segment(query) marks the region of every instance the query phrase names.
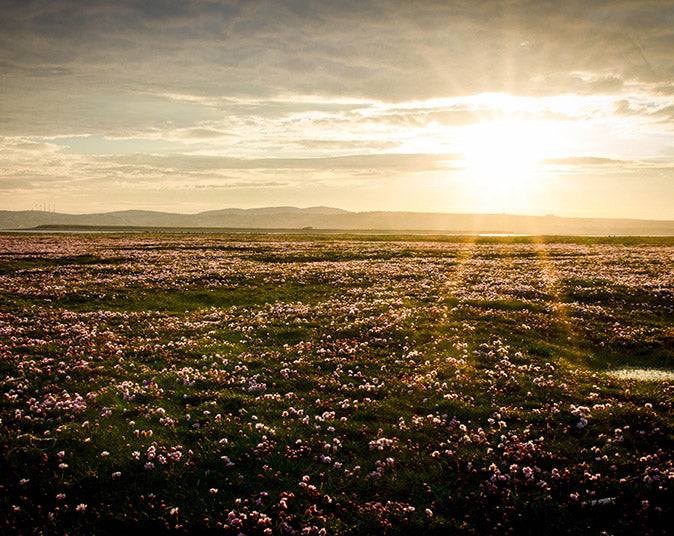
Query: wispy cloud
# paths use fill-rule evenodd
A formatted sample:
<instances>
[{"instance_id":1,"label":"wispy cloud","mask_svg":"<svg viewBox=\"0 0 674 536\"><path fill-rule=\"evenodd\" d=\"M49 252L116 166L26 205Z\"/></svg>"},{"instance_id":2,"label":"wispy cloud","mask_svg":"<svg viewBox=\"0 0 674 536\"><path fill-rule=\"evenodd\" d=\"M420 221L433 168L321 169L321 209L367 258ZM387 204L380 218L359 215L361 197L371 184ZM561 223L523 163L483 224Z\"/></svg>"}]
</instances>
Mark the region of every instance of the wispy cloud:
<instances>
[{"instance_id":1,"label":"wispy cloud","mask_svg":"<svg viewBox=\"0 0 674 536\"><path fill-rule=\"evenodd\" d=\"M456 157L464 135L475 125L510 120L538 125L558 141L545 155L547 170L572 172L645 172L643 188L663 179L646 163L664 159L661 173L670 174L674 83L674 4L664 0L641 2L608 0L551 2L519 0L386 1L254 0L162 2L131 0L6 0L0 19L0 114L1 189L22 189L35 195L55 195L55 184L105 184L108 199L129 198L143 187L201 190L238 184L241 189L267 186L269 201L282 189L320 184L324 187L287 193L323 205L347 181L354 196L391 206L409 204L438 203L437 187L458 181ZM370 190L377 181L397 184L397 190ZM407 195L416 187L426 198ZM3 203L14 207L17 196ZM352 190L356 180L363 189Z\"/></svg>"}]
</instances>

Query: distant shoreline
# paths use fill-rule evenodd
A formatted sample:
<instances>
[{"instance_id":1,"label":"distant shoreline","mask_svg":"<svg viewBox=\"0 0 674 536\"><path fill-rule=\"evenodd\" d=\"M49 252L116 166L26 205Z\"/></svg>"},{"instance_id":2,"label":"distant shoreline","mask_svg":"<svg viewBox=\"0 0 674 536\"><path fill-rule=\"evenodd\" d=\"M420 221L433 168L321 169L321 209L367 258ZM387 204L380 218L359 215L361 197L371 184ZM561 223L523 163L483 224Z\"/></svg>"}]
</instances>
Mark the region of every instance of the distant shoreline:
<instances>
[{"instance_id":1,"label":"distant shoreline","mask_svg":"<svg viewBox=\"0 0 674 536\"><path fill-rule=\"evenodd\" d=\"M500 214L450 214L399 212L366 212L352 213L324 207L301 209L290 207L269 207L258 209L226 209L193 215L139 211L127 211L98 214L75 215L48 213L0 211L0 229L11 232L84 232L97 233L110 232L195 233L335 234L424 235L435 234L445 236L460 235L495 236L642 236L657 237L674 236L674 221L591 218L569 218L554 216L531 216Z\"/></svg>"},{"instance_id":2,"label":"distant shoreline","mask_svg":"<svg viewBox=\"0 0 674 536\"><path fill-rule=\"evenodd\" d=\"M476 239L482 242L499 242L503 241L557 243L622 243L626 245L638 244L649 245L674 246L674 235L580 234L540 234L481 232L465 232L434 230L348 229L264 228L174 227L98 226L58 225L45 225L27 229L0 229L0 234L21 235L39 234L54 235L70 234L77 235L100 234L154 234L237 235L280 236L309 237L313 236L376 239L390 240L419 239L468 242Z\"/></svg>"},{"instance_id":3,"label":"distant shoreline","mask_svg":"<svg viewBox=\"0 0 674 536\"><path fill-rule=\"evenodd\" d=\"M172 227L150 226L100 226L78 225L42 225L31 228L19 229L0 229L0 232L9 233L144 233L160 233L211 234L215 233L226 234L351 234L397 235L402 234L427 235L432 234L454 236L472 236L517 237L536 236L528 233L503 233L495 231L483 232L410 229L378 229L298 228L276 228L254 227L247 228L231 227Z\"/></svg>"}]
</instances>

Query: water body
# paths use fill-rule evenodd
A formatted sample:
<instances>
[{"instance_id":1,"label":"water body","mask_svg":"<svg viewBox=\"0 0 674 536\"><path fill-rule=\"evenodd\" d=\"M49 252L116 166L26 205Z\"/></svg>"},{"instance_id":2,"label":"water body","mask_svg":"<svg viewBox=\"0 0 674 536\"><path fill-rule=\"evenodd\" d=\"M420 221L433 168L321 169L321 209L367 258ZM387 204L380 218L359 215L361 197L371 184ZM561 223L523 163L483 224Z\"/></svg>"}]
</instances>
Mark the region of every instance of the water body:
<instances>
[{"instance_id":1,"label":"water body","mask_svg":"<svg viewBox=\"0 0 674 536\"><path fill-rule=\"evenodd\" d=\"M620 369L605 371L611 376L620 379L631 379L645 381L670 381L674 380L674 370L662 369L632 368L623 368L625 369Z\"/></svg>"}]
</instances>

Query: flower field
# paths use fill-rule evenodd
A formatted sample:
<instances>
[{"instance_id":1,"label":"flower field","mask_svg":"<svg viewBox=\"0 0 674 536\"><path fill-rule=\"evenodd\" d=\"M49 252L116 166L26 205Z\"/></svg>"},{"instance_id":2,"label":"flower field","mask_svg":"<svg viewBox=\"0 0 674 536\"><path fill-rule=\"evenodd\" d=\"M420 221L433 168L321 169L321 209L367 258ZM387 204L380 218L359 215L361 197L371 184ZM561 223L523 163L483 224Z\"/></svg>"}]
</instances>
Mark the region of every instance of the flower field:
<instances>
[{"instance_id":1,"label":"flower field","mask_svg":"<svg viewBox=\"0 0 674 536\"><path fill-rule=\"evenodd\" d=\"M606 371L628 368L674 369L674 239L577 239L146 234L0 234L0 534L422 534L667 534L674 520L674 382L665 375L649 382L613 376Z\"/></svg>"}]
</instances>

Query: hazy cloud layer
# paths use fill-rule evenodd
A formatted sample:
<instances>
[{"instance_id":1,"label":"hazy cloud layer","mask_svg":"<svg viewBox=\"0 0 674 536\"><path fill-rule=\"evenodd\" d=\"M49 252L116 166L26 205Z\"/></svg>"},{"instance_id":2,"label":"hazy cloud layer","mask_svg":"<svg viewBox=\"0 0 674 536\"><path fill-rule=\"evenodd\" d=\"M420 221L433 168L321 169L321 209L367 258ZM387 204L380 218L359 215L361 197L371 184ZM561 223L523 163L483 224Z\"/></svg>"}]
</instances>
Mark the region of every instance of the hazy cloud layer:
<instances>
[{"instance_id":1,"label":"hazy cloud layer","mask_svg":"<svg viewBox=\"0 0 674 536\"><path fill-rule=\"evenodd\" d=\"M671 167L674 130L674 5L671 1L571 0L560 2L525 0L318 1L314 0L169 1L147 0L4 0L0 22L0 140L2 205L8 209L33 198L74 195L104 204L84 183L107 187L109 200L127 203L143 188L204 190L203 197L192 199L194 207L209 208L208 189L239 186L241 194L232 200L247 205L273 204L280 189L287 188L285 203L329 204L330 199L341 199L347 209L349 195L334 195L346 183L353 196L371 199L374 208L398 208L423 209L423 199L408 195L414 187L427 192L427 202L436 202L439 180L452 185L461 177L461 143L475 125L501 121L528 122L543 132L549 144L541 162L558 173L643 173L642 190L655 180L662 196L663 181L674 183ZM660 159L660 175L655 175L650 163ZM672 210L660 209L659 217L674 217ZM255 196L246 198L247 188L257 189ZM564 210L550 205L540 211ZM137 204L151 201L141 196Z\"/></svg>"},{"instance_id":2,"label":"hazy cloud layer","mask_svg":"<svg viewBox=\"0 0 674 536\"><path fill-rule=\"evenodd\" d=\"M267 95L281 92L365 96L381 100L404 100L497 91L532 94L574 91L591 93L621 90L624 84L669 84L674 73L674 7L670 1L571 0L563 2L517 1L321 1L264 1L214 2L103 1L17 0L4 2L1 28L5 62L2 69L17 78L40 78L75 88L79 82L110 88L195 90L204 95Z\"/></svg>"}]
</instances>

